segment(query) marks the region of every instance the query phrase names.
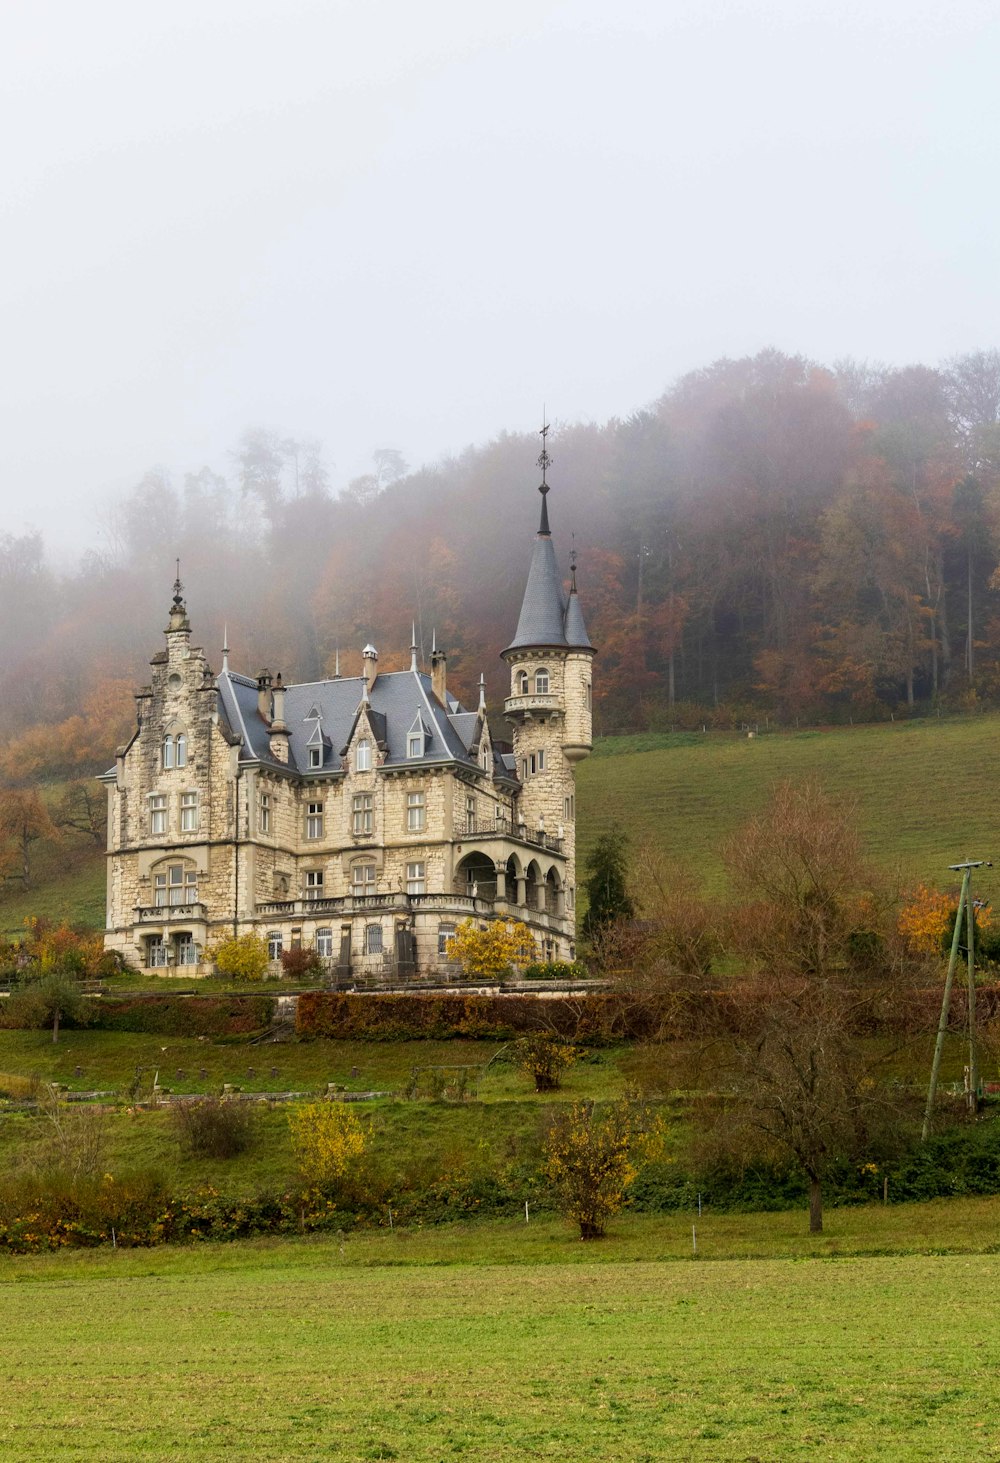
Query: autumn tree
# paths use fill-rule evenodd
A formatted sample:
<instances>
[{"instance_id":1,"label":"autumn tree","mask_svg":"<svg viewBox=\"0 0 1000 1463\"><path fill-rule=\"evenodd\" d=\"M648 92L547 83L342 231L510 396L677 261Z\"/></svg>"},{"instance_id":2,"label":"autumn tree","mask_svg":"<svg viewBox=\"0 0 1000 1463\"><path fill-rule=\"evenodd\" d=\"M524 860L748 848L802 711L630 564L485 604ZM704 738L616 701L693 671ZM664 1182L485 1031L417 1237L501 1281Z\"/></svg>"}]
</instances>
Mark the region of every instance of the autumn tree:
<instances>
[{"instance_id":1,"label":"autumn tree","mask_svg":"<svg viewBox=\"0 0 1000 1463\"><path fill-rule=\"evenodd\" d=\"M527 963L533 956L534 944L531 932L523 922L491 920L482 928L470 919L459 923L449 943L449 957L459 962L465 975L471 978L490 980L500 977L514 965Z\"/></svg>"},{"instance_id":2,"label":"autumn tree","mask_svg":"<svg viewBox=\"0 0 1000 1463\"><path fill-rule=\"evenodd\" d=\"M610 1103L579 1102L550 1114L544 1145L543 1171L560 1211L579 1226L581 1239L589 1240L603 1237L608 1220L624 1206L629 1186L637 1176L641 1163L656 1156L663 1141L660 1125L632 1099L626 1097Z\"/></svg>"},{"instance_id":3,"label":"autumn tree","mask_svg":"<svg viewBox=\"0 0 1000 1463\"><path fill-rule=\"evenodd\" d=\"M731 1090L719 1126L736 1155L771 1145L791 1157L809 1180L810 1232L822 1230L822 1186L834 1162L870 1158L876 1146L890 1141L897 1117L884 1072L885 1051L878 1055L862 1042L861 1032L893 1013L899 1001L900 967L892 949L896 923L896 906L865 866L852 816L812 783L776 787L770 806L735 834L724 849L725 864L742 902L733 910L729 940L744 969L729 989L729 1026L719 1047L719 1084Z\"/></svg>"},{"instance_id":4,"label":"autumn tree","mask_svg":"<svg viewBox=\"0 0 1000 1463\"><path fill-rule=\"evenodd\" d=\"M361 1159L366 1147L365 1129L354 1111L343 1103L320 1102L299 1104L288 1113L288 1120L292 1150L300 1176L307 1185L327 1192L342 1184Z\"/></svg>"},{"instance_id":5,"label":"autumn tree","mask_svg":"<svg viewBox=\"0 0 1000 1463\"><path fill-rule=\"evenodd\" d=\"M77 832L92 840L97 846L103 848L107 837L107 796L104 790L84 780L68 783L53 811L52 818L56 828Z\"/></svg>"},{"instance_id":6,"label":"autumn tree","mask_svg":"<svg viewBox=\"0 0 1000 1463\"><path fill-rule=\"evenodd\" d=\"M7 879L19 879L25 889L31 887L34 847L40 840L57 838L57 832L49 812L38 793L33 789L0 789L0 864Z\"/></svg>"}]
</instances>

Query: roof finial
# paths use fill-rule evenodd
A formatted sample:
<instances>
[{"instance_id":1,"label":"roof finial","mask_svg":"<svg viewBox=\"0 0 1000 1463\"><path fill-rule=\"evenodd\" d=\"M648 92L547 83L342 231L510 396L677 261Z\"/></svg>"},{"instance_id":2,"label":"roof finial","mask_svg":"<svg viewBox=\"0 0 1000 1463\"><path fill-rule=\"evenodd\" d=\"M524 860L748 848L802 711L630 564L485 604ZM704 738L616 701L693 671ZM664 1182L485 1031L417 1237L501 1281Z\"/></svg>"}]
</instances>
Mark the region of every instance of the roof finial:
<instances>
[{"instance_id":1,"label":"roof finial","mask_svg":"<svg viewBox=\"0 0 1000 1463\"><path fill-rule=\"evenodd\" d=\"M417 650L415 626L415 621L411 621L411 664L410 669L414 672L418 671L417 656Z\"/></svg>"},{"instance_id":2,"label":"roof finial","mask_svg":"<svg viewBox=\"0 0 1000 1463\"><path fill-rule=\"evenodd\" d=\"M575 533L571 535L572 541L572 545L570 555L570 564L571 582L570 593L575 595L577 592L576 575L577 559L577 552L575 548Z\"/></svg>"},{"instance_id":3,"label":"roof finial","mask_svg":"<svg viewBox=\"0 0 1000 1463\"><path fill-rule=\"evenodd\" d=\"M479 701L478 710L481 715L486 712L486 702L485 675L481 672L479 683Z\"/></svg>"},{"instance_id":4,"label":"roof finial","mask_svg":"<svg viewBox=\"0 0 1000 1463\"><path fill-rule=\"evenodd\" d=\"M542 470L542 481L539 487L539 491L542 496L542 504L539 533L549 535L550 531L547 512L547 503L546 496L549 490L547 482L547 470L553 460L547 450L547 437L550 429L546 419L546 413L543 405L543 426L539 434L542 438L542 450L537 460L537 464Z\"/></svg>"},{"instance_id":5,"label":"roof finial","mask_svg":"<svg viewBox=\"0 0 1000 1463\"><path fill-rule=\"evenodd\" d=\"M180 579L179 558L176 558L176 576L174 584L173 606L178 609L183 610L184 608L182 594L183 587Z\"/></svg>"},{"instance_id":6,"label":"roof finial","mask_svg":"<svg viewBox=\"0 0 1000 1463\"><path fill-rule=\"evenodd\" d=\"M335 652L335 666L334 679L340 679L341 674L340 671L339 644Z\"/></svg>"},{"instance_id":7,"label":"roof finial","mask_svg":"<svg viewBox=\"0 0 1000 1463\"><path fill-rule=\"evenodd\" d=\"M432 630L432 656L436 654L436 628Z\"/></svg>"},{"instance_id":8,"label":"roof finial","mask_svg":"<svg viewBox=\"0 0 1000 1463\"><path fill-rule=\"evenodd\" d=\"M224 624L224 642L222 650L222 669L223 673L228 673L229 669L228 658L229 653L228 636L228 624Z\"/></svg>"}]
</instances>

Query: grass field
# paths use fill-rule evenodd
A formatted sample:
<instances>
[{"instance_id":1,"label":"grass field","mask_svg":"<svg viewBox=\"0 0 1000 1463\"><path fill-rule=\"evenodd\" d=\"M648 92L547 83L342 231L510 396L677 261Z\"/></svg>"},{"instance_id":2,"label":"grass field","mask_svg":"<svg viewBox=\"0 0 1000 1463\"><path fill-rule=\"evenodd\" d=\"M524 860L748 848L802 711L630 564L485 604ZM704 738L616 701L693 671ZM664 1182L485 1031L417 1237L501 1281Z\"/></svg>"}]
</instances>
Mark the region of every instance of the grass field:
<instances>
[{"instance_id":1,"label":"grass field","mask_svg":"<svg viewBox=\"0 0 1000 1463\"><path fill-rule=\"evenodd\" d=\"M988 714L958 720L922 720L886 725L764 734L753 739L724 733L643 735L599 740L592 757L580 765L577 779L582 854L602 831L618 826L628 833L635 848L647 840L690 868L709 891L722 892L726 884L718 852L727 835L766 804L769 787L786 778L816 777L834 795L856 800L866 847L874 861L908 881L918 878L937 886L949 883L948 865L967 857L988 859L1000 851L995 806L982 792L1000 739L1000 715ZM977 875L982 897L1000 897L1000 868Z\"/></svg>"},{"instance_id":2,"label":"grass field","mask_svg":"<svg viewBox=\"0 0 1000 1463\"><path fill-rule=\"evenodd\" d=\"M0 1422L0 1457L26 1463L63 1459L290 1460L595 1459L633 1463L657 1459L995 1459L1000 1450L998 1344L1000 1255L848 1256L830 1260L737 1259L672 1262L663 1255L690 1253L690 1227L677 1220L634 1223L600 1245L583 1246L558 1225L500 1225L332 1240L13 1260L0 1264L0 1310L9 1357ZM924 1206L926 1234L950 1233L955 1208L964 1209L964 1232L996 1235L996 1203ZM884 1238L891 1210L844 1213L873 1249ZM718 1221L716 1254L740 1254L746 1245L731 1221ZM785 1215L754 1219L764 1246L781 1240Z\"/></svg>"}]
</instances>

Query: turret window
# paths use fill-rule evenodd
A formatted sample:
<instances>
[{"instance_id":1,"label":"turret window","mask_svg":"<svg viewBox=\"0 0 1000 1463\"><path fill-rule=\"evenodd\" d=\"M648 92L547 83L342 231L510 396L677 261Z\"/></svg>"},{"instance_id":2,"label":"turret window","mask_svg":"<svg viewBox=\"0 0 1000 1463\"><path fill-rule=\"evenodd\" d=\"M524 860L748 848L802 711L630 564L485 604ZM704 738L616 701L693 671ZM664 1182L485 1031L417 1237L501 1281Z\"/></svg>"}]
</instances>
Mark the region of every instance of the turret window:
<instances>
[{"instance_id":1,"label":"turret window","mask_svg":"<svg viewBox=\"0 0 1000 1463\"><path fill-rule=\"evenodd\" d=\"M529 677L527 671L521 671L518 676L517 680L518 694L526 696L529 692Z\"/></svg>"},{"instance_id":2,"label":"turret window","mask_svg":"<svg viewBox=\"0 0 1000 1463\"><path fill-rule=\"evenodd\" d=\"M544 668L539 668L535 674L535 690L536 694L548 694L550 681L548 669Z\"/></svg>"}]
</instances>

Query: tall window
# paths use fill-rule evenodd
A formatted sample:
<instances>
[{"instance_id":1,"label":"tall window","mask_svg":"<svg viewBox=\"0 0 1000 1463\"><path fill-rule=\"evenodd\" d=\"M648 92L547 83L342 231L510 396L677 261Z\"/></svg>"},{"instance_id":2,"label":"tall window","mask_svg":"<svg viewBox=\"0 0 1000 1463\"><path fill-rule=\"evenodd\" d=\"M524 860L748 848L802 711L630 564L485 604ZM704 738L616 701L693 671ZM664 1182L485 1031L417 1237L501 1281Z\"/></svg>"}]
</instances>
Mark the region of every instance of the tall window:
<instances>
[{"instance_id":1,"label":"tall window","mask_svg":"<svg viewBox=\"0 0 1000 1463\"><path fill-rule=\"evenodd\" d=\"M162 835L167 833L167 800L165 795L157 794L149 796L150 835Z\"/></svg>"},{"instance_id":2,"label":"tall window","mask_svg":"<svg viewBox=\"0 0 1000 1463\"><path fill-rule=\"evenodd\" d=\"M176 738L176 754L175 763L177 767L182 767L187 765L187 739L185 733L179 733Z\"/></svg>"},{"instance_id":3,"label":"tall window","mask_svg":"<svg viewBox=\"0 0 1000 1463\"><path fill-rule=\"evenodd\" d=\"M545 668L538 668L535 674L535 690L536 694L547 694L549 691L549 671Z\"/></svg>"},{"instance_id":4,"label":"tall window","mask_svg":"<svg viewBox=\"0 0 1000 1463\"><path fill-rule=\"evenodd\" d=\"M383 953L382 927L378 924L370 924L365 927L365 953L370 955Z\"/></svg>"},{"instance_id":5,"label":"tall window","mask_svg":"<svg viewBox=\"0 0 1000 1463\"><path fill-rule=\"evenodd\" d=\"M519 674L517 680L517 690L519 695L527 695L529 691L529 677L527 672L522 670Z\"/></svg>"},{"instance_id":6,"label":"tall window","mask_svg":"<svg viewBox=\"0 0 1000 1463\"><path fill-rule=\"evenodd\" d=\"M476 800L474 796L467 796L466 801L466 833L474 833L476 830Z\"/></svg>"},{"instance_id":7,"label":"tall window","mask_svg":"<svg viewBox=\"0 0 1000 1463\"><path fill-rule=\"evenodd\" d=\"M373 795L369 793L353 795L352 812L352 830L355 835L362 835L371 834L373 826Z\"/></svg>"},{"instance_id":8,"label":"tall window","mask_svg":"<svg viewBox=\"0 0 1000 1463\"><path fill-rule=\"evenodd\" d=\"M438 957L449 958L449 945L455 934L455 926L442 924L438 930Z\"/></svg>"},{"instance_id":9,"label":"tall window","mask_svg":"<svg viewBox=\"0 0 1000 1463\"><path fill-rule=\"evenodd\" d=\"M307 806L305 833L307 839L319 839L323 837L323 802L310 802Z\"/></svg>"},{"instance_id":10,"label":"tall window","mask_svg":"<svg viewBox=\"0 0 1000 1463\"><path fill-rule=\"evenodd\" d=\"M166 967L167 961L167 948L161 935L155 935L149 937L146 943L146 965L150 968Z\"/></svg>"},{"instance_id":11,"label":"tall window","mask_svg":"<svg viewBox=\"0 0 1000 1463\"><path fill-rule=\"evenodd\" d=\"M490 751L488 742L484 741L481 748L480 757L481 765L484 771L488 771L490 763Z\"/></svg>"},{"instance_id":12,"label":"tall window","mask_svg":"<svg viewBox=\"0 0 1000 1463\"><path fill-rule=\"evenodd\" d=\"M375 877L376 871L374 863L357 863L352 866L352 894L357 898L375 894Z\"/></svg>"},{"instance_id":13,"label":"tall window","mask_svg":"<svg viewBox=\"0 0 1000 1463\"><path fill-rule=\"evenodd\" d=\"M305 896L307 900L315 900L323 897L324 889L324 870L307 870L305 876Z\"/></svg>"},{"instance_id":14,"label":"tall window","mask_svg":"<svg viewBox=\"0 0 1000 1463\"><path fill-rule=\"evenodd\" d=\"M189 832L196 831L199 825L198 808L198 793L194 791L181 793L180 816L180 828L182 832Z\"/></svg>"},{"instance_id":15,"label":"tall window","mask_svg":"<svg viewBox=\"0 0 1000 1463\"><path fill-rule=\"evenodd\" d=\"M175 764L175 750L174 739L170 734L164 737L162 745L162 765L165 770L173 768Z\"/></svg>"},{"instance_id":16,"label":"tall window","mask_svg":"<svg viewBox=\"0 0 1000 1463\"><path fill-rule=\"evenodd\" d=\"M267 937L268 953L268 957L270 961L276 961L280 959L283 951L283 937L280 931L270 932Z\"/></svg>"},{"instance_id":17,"label":"tall window","mask_svg":"<svg viewBox=\"0 0 1000 1463\"><path fill-rule=\"evenodd\" d=\"M425 827L425 794L421 792L409 792L407 796L407 832L422 832Z\"/></svg>"},{"instance_id":18,"label":"tall window","mask_svg":"<svg viewBox=\"0 0 1000 1463\"><path fill-rule=\"evenodd\" d=\"M545 766L545 749L540 749L537 754L537 770L540 772L544 770Z\"/></svg>"},{"instance_id":19,"label":"tall window","mask_svg":"<svg viewBox=\"0 0 1000 1463\"><path fill-rule=\"evenodd\" d=\"M426 892L425 883L425 863L420 861L406 863L406 892L410 895L421 895Z\"/></svg>"},{"instance_id":20,"label":"tall window","mask_svg":"<svg viewBox=\"0 0 1000 1463\"><path fill-rule=\"evenodd\" d=\"M188 905L197 901L197 871L191 866L179 864L170 865L154 874L154 902L157 907Z\"/></svg>"},{"instance_id":21,"label":"tall window","mask_svg":"<svg viewBox=\"0 0 1000 1463\"><path fill-rule=\"evenodd\" d=\"M176 965L181 966L197 965L197 948L191 933L181 933L176 936Z\"/></svg>"},{"instance_id":22,"label":"tall window","mask_svg":"<svg viewBox=\"0 0 1000 1463\"><path fill-rule=\"evenodd\" d=\"M586 685L586 705L588 712L592 710L592 694L591 683L587 682Z\"/></svg>"},{"instance_id":23,"label":"tall window","mask_svg":"<svg viewBox=\"0 0 1000 1463\"><path fill-rule=\"evenodd\" d=\"M271 824L271 794L261 792L259 802L259 830L262 834L266 834L270 832Z\"/></svg>"},{"instance_id":24,"label":"tall window","mask_svg":"<svg viewBox=\"0 0 1000 1463\"><path fill-rule=\"evenodd\" d=\"M315 943L316 954L321 958L333 958L333 930L327 926L316 930Z\"/></svg>"},{"instance_id":25,"label":"tall window","mask_svg":"<svg viewBox=\"0 0 1000 1463\"><path fill-rule=\"evenodd\" d=\"M358 741L356 751L356 761L355 765L358 772L371 770L371 741L367 738L363 738Z\"/></svg>"}]
</instances>

